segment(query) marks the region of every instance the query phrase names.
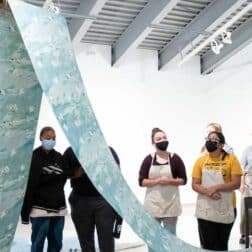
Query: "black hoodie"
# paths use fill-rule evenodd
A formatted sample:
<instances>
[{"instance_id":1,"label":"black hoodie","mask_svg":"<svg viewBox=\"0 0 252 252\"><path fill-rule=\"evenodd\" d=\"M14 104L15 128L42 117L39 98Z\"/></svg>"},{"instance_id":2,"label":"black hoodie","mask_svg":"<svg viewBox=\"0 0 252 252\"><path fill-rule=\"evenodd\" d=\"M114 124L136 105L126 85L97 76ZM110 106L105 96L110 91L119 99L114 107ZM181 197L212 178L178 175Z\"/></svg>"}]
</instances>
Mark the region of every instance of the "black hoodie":
<instances>
[{"instance_id":1,"label":"black hoodie","mask_svg":"<svg viewBox=\"0 0 252 252\"><path fill-rule=\"evenodd\" d=\"M63 164L63 160L62 155L58 152L54 150L48 151L50 152L45 152L41 146L33 151L28 182L21 212L22 223L29 223L29 216L32 208L35 208L57 213L61 210L66 208L66 205L64 191L64 186L66 182L66 175L64 172L65 168Z\"/></svg>"}]
</instances>

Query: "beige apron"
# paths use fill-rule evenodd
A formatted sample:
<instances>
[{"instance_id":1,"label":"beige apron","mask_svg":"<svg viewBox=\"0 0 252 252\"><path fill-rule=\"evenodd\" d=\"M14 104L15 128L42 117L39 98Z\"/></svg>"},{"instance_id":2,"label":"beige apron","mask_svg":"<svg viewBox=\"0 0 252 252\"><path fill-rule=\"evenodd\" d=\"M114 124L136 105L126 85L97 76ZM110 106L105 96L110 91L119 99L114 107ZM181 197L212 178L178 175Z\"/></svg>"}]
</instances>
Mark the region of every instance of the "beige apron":
<instances>
[{"instance_id":1,"label":"beige apron","mask_svg":"<svg viewBox=\"0 0 252 252\"><path fill-rule=\"evenodd\" d=\"M196 210L195 216L200 219L202 219L220 223L224 223L226 224L234 222L234 210L232 202L232 192L221 192L221 199L217 200L214 200L205 195L199 194L197 199ZM203 164L201 183L202 185L207 187L225 183L223 177L222 172L222 168L214 170L207 169Z\"/></svg>"},{"instance_id":2,"label":"beige apron","mask_svg":"<svg viewBox=\"0 0 252 252\"><path fill-rule=\"evenodd\" d=\"M144 206L147 211L154 217L158 218L167 217L175 217L180 215L182 211L181 208L180 197L179 193L178 186L166 185L155 185L147 188L145 197ZM173 178L171 171L170 164L170 160L168 160L168 164L160 165L153 165L154 155L153 156L151 166L149 172L149 178L157 178L163 176L170 177L168 178Z\"/></svg>"}]
</instances>

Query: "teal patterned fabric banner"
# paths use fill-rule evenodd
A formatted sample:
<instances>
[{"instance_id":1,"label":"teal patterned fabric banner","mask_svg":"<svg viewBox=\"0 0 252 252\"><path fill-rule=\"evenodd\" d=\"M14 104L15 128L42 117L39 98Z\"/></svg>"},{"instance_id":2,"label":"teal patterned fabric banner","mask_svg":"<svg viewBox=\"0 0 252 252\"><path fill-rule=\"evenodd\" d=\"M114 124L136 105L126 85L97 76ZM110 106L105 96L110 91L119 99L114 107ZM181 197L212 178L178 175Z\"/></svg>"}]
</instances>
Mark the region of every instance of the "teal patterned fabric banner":
<instances>
[{"instance_id":1,"label":"teal patterned fabric banner","mask_svg":"<svg viewBox=\"0 0 252 252\"><path fill-rule=\"evenodd\" d=\"M5 252L9 250L15 232L27 180L30 163L34 142L34 138L39 112L42 92L29 58L25 47L22 41L14 20L10 13L0 10L0 82L0 135L1 139L0 154L0 251Z\"/></svg>"},{"instance_id":2,"label":"teal patterned fabric banner","mask_svg":"<svg viewBox=\"0 0 252 252\"><path fill-rule=\"evenodd\" d=\"M143 208L120 173L112 157L96 119L85 90L77 65L73 51L65 19L61 16L16 0L9 0L10 6L18 28L19 33L12 18L9 14L1 13L0 31L1 35L1 47L0 54L5 63L1 63L0 78L1 90L4 94L0 93L1 111L1 124L2 148L0 153L1 163L1 179L0 190L1 203L0 214L1 218L0 233L0 251L8 251L15 229L27 178L27 174L33 143L41 93L38 83L38 79L42 89L51 105L57 119L81 163L85 168L91 180L111 205L118 211L137 234L151 247L157 252L179 251L192 252L203 250L189 245L170 234L157 223ZM6 43L2 43L2 32L5 32ZM13 94L17 108L13 105ZM9 120L3 121L3 115ZM27 56L24 48L26 48L29 58ZM2 72L6 73L3 78Z\"/></svg>"}]
</instances>

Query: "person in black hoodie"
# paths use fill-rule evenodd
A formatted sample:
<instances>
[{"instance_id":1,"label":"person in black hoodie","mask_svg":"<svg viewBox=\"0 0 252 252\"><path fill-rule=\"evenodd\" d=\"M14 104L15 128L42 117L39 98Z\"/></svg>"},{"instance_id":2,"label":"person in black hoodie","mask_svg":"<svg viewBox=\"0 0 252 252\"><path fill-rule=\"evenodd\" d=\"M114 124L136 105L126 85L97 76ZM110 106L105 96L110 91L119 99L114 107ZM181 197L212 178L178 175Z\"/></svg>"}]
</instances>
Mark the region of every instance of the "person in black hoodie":
<instances>
[{"instance_id":1,"label":"person in black hoodie","mask_svg":"<svg viewBox=\"0 0 252 252\"><path fill-rule=\"evenodd\" d=\"M64 161L75 175L71 180L72 191L69 198L71 209L71 216L76 229L81 248L83 252L95 252L94 232L96 227L98 240L100 252L115 252L114 237L119 238L120 230L114 230L113 234L114 223L120 224L119 228L122 223L122 219L96 189L81 166L71 147L66 149L63 155ZM119 167L120 164L119 158L113 148L109 147L114 158Z\"/></svg>"},{"instance_id":2,"label":"person in black hoodie","mask_svg":"<svg viewBox=\"0 0 252 252\"><path fill-rule=\"evenodd\" d=\"M63 230L65 218L64 217L67 213L64 191L64 187L66 180L66 175L64 172L64 167L62 155L58 152L54 150L56 136L55 131L52 127L43 127L40 133L41 146L33 151L27 187L21 212L21 219L23 224L29 224L30 219L32 226L32 232L31 239L32 243L31 248L31 252L42 252L43 250L46 237L48 241L48 252L59 252L62 247Z\"/></svg>"}]
</instances>

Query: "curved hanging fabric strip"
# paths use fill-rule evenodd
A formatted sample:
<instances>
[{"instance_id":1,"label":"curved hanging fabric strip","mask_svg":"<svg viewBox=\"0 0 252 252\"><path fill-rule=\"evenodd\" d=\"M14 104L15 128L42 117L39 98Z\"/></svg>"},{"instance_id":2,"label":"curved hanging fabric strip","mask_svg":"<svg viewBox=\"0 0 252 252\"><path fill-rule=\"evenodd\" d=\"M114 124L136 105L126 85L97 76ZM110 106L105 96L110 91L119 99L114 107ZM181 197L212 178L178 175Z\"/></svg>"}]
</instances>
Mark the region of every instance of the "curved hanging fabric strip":
<instances>
[{"instance_id":1,"label":"curved hanging fabric strip","mask_svg":"<svg viewBox=\"0 0 252 252\"><path fill-rule=\"evenodd\" d=\"M43 91L47 97L60 124L73 149L90 178L97 188L111 205L118 211L137 234L150 246L157 252L179 251L191 252L202 250L189 245L170 234L157 223L143 208L132 192L116 166L104 138L94 114L85 90L77 65L73 51L65 19L58 15L49 12L43 9L35 7L18 0L9 0L10 6L30 58L34 69Z\"/></svg>"},{"instance_id":2,"label":"curved hanging fabric strip","mask_svg":"<svg viewBox=\"0 0 252 252\"><path fill-rule=\"evenodd\" d=\"M1 139L0 152L0 251L5 252L9 251L10 247L16 228L26 186L28 174L33 147L42 94L42 92L29 58L25 47L22 41L14 20L10 12L0 10L0 110L0 135Z\"/></svg>"}]
</instances>

